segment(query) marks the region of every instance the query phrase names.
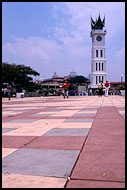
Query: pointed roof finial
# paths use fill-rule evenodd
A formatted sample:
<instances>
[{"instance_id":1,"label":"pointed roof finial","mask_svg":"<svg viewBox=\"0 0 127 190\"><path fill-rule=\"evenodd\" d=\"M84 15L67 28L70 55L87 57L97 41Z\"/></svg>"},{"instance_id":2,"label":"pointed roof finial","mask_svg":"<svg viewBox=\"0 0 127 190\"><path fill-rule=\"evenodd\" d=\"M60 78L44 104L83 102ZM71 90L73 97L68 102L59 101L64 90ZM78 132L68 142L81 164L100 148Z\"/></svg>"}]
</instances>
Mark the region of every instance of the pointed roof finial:
<instances>
[{"instance_id":1,"label":"pointed roof finial","mask_svg":"<svg viewBox=\"0 0 127 190\"><path fill-rule=\"evenodd\" d=\"M104 13L103 25L105 26L105 15Z\"/></svg>"}]
</instances>

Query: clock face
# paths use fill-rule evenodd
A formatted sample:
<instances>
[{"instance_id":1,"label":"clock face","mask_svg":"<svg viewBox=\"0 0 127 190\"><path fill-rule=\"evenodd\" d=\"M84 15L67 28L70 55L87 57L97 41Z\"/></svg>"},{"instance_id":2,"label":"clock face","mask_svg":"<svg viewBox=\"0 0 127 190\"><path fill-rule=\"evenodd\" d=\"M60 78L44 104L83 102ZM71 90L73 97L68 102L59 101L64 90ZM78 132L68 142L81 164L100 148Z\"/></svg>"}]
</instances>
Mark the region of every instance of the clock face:
<instances>
[{"instance_id":1,"label":"clock face","mask_svg":"<svg viewBox=\"0 0 127 190\"><path fill-rule=\"evenodd\" d=\"M102 40L102 36L97 36L96 39L97 41L101 41Z\"/></svg>"}]
</instances>

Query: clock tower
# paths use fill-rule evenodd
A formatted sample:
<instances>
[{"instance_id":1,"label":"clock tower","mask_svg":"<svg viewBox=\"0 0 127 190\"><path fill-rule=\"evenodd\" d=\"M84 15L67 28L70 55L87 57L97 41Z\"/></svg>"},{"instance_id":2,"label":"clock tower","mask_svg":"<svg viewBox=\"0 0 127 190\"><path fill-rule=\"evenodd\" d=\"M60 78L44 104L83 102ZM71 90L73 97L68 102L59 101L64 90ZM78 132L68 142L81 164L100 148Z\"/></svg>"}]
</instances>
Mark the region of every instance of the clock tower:
<instances>
[{"instance_id":1,"label":"clock tower","mask_svg":"<svg viewBox=\"0 0 127 190\"><path fill-rule=\"evenodd\" d=\"M105 36L107 33L105 29L104 31L105 23L105 16L103 20L102 21L99 14L98 20L97 18L95 22L92 18L91 16L91 31L90 36L92 39L91 63L91 74L89 76L91 84L90 83L90 88L92 88L94 92L98 87L98 84L101 80L103 83L103 84L105 83L107 74L106 71L106 64L105 43Z\"/></svg>"}]
</instances>

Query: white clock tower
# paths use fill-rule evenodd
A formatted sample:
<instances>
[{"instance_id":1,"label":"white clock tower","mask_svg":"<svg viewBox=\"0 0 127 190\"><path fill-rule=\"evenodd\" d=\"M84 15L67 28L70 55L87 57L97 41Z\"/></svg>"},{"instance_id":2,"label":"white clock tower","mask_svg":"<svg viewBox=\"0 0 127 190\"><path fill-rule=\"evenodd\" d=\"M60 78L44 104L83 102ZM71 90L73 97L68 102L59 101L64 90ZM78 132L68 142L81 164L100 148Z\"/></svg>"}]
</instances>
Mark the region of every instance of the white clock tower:
<instances>
[{"instance_id":1,"label":"white clock tower","mask_svg":"<svg viewBox=\"0 0 127 190\"><path fill-rule=\"evenodd\" d=\"M98 20L97 20L94 22L91 16L91 30L90 37L92 37L92 41L91 62L91 74L89 76L91 84L90 83L90 88L92 88L94 92L98 87L98 84L101 80L103 83L103 84L105 83L107 75L106 70L106 58L105 49L106 51L105 44L105 35L108 33L102 28L105 27L105 16L102 22L99 14Z\"/></svg>"}]
</instances>

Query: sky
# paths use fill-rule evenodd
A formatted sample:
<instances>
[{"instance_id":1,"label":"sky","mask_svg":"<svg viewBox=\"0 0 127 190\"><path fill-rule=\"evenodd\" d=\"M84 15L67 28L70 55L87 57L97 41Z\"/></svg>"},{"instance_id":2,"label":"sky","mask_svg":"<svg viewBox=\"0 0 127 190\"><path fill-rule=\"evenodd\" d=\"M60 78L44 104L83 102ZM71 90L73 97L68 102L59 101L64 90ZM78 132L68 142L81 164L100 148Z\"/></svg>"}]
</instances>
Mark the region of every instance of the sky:
<instances>
[{"instance_id":1,"label":"sky","mask_svg":"<svg viewBox=\"0 0 127 190\"><path fill-rule=\"evenodd\" d=\"M71 71L75 71L77 75L82 75L86 77L91 73L91 56L92 40L90 36L91 28L91 15L94 21L97 19L100 13L101 20L105 17L105 28L107 31L107 35L105 36L106 54L106 66L107 78L110 82L121 81L121 74L123 74L123 81L125 78L125 2L2 2L2 62L7 62L10 64L14 63L29 66L36 71L40 73L40 76L33 78L43 80L52 77L55 71L58 76L68 76Z\"/></svg>"}]
</instances>

